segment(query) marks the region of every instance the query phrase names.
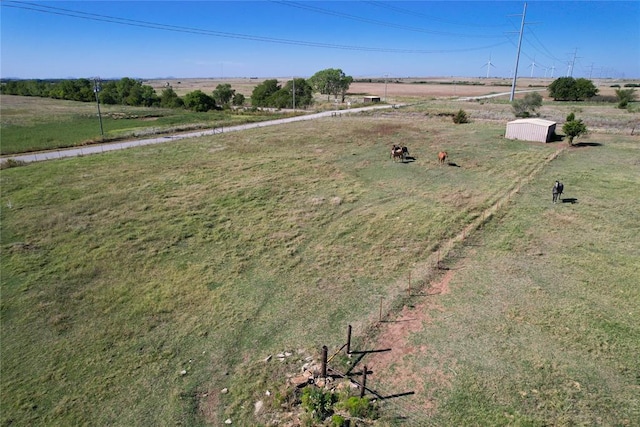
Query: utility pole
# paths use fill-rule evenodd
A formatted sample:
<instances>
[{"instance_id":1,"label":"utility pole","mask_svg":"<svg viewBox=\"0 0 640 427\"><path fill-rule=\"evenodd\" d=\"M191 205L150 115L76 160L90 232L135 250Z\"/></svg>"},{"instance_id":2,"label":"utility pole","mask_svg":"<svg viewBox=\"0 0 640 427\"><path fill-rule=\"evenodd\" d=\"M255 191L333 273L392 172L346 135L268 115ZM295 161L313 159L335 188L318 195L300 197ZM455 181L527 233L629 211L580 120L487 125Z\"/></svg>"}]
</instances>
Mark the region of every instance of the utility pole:
<instances>
[{"instance_id":1,"label":"utility pole","mask_svg":"<svg viewBox=\"0 0 640 427\"><path fill-rule=\"evenodd\" d=\"M384 102L387 102L387 82L388 74L385 74L385 83L384 98Z\"/></svg>"},{"instance_id":2,"label":"utility pole","mask_svg":"<svg viewBox=\"0 0 640 427\"><path fill-rule=\"evenodd\" d=\"M573 77L573 72L577 56L577 48L575 48L573 56L573 59L569 62L568 77Z\"/></svg>"},{"instance_id":3,"label":"utility pole","mask_svg":"<svg viewBox=\"0 0 640 427\"><path fill-rule=\"evenodd\" d=\"M293 101L293 110L295 110L295 77L293 77L292 82Z\"/></svg>"},{"instance_id":4,"label":"utility pole","mask_svg":"<svg viewBox=\"0 0 640 427\"><path fill-rule=\"evenodd\" d=\"M515 90L516 86L518 69L519 59L521 49L522 39L525 21L526 11L526 7L527 5L525 1L524 8L523 12L518 44L517 54L514 73L513 78L511 91L510 98L511 103L514 99Z\"/></svg>"},{"instance_id":5,"label":"utility pole","mask_svg":"<svg viewBox=\"0 0 640 427\"><path fill-rule=\"evenodd\" d=\"M103 127L102 121L98 94L101 89L101 84L100 79L101 78L98 77L94 78L94 91L96 99L97 105L97 109L100 125L101 136L104 136Z\"/></svg>"}]
</instances>

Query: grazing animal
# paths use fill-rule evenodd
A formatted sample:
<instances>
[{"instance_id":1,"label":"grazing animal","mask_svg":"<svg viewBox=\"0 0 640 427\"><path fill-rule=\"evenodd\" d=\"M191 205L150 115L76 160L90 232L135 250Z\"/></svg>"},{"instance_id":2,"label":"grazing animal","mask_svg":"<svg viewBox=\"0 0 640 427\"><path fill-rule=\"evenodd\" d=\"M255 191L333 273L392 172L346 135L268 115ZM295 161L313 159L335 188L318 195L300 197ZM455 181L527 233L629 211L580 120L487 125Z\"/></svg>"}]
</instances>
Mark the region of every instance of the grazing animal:
<instances>
[{"instance_id":1,"label":"grazing animal","mask_svg":"<svg viewBox=\"0 0 640 427\"><path fill-rule=\"evenodd\" d=\"M403 161L405 160L405 153L408 153L408 150L404 147L395 144L392 146L391 153L391 158L395 160L399 159Z\"/></svg>"},{"instance_id":2,"label":"grazing animal","mask_svg":"<svg viewBox=\"0 0 640 427\"><path fill-rule=\"evenodd\" d=\"M447 152L443 151L442 151L438 153L438 159L440 164L444 164L448 156Z\"/></svg>"},{"instance_id":3,"label":"grazing animal","mask_svg":"<svg viewBox=\"0 0 640 427\"><path fill-rule=\"evenodd\" d=\"M556 180L553 187L552 192L552 196L553 204L557 202L559 196L562 195L564 187L562 182Z\"/></svg>"}]
</instances>

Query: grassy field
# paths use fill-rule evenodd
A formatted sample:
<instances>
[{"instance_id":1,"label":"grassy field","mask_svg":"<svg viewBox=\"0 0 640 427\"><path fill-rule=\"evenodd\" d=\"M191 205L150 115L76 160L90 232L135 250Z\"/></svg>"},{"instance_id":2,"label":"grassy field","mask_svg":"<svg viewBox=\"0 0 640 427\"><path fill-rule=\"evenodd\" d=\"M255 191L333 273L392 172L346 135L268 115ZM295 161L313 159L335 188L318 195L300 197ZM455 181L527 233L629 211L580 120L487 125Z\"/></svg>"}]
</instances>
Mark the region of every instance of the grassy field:
<instances>
[{"instance_id":1,"label":"grassy field","mask_svg":"<svg viewBox=\"0 0 640 427\"><path fill-rule=\"evenodd\" d=\"M393 348L392 357L370 355L362 361L373 367L372 386L389 394L414 391L416 395L385 401L383 425L637 425L640 420L639 269L638 138L614 130L591 134L581 147L504 140L504 116L510 107L499 102L454 104L432 101L410 108L325 119L19 167L0 171L1 241L2 425L220 425L229 417L235 425L267 425L277 404L265 391L280 389L288 371L278 362L264 363L267 356L286 351L316 357L323 344L334 350L342 346L347 323L353 326L355 348ZM578 203L550 204L550 186L559 177L565 182L566 195ZM416 161L396 164L388 156L393 142L407 145ZM473 123L457 126L439 112L456 111L460 106L472 112ZM600 106L580 106L586 124L599 117ZM435 155L444 148L455 166L438 166ZM265 399L267 409L254 416L254 402ZM575 106L547 107L561 115ZM412 298L406 292L409 273L415 289ZM439 257L448 270L432 268ZM381 303L387 322L378 322ZM447 248L465 230L465 239ZM495 111L485 120L480 115L489 109Z\"/></svg>"},{"instance_id":2,"label":"grassy field","mask_svg":"<svg viewBox=\"0 0 640 427\"><path fill-rule=\"evenodd\" d=\"M133 139L205 128L218 128L279 118L285 114L262 111L251 112L247 111L212 111L204 113L191 112L181 109L171 109L105 105L101 106L102 129L95 104L42 98L5 95L0 95L0 154L5 155L86 145L125 139Z\"/></svg>"}]
</instances>

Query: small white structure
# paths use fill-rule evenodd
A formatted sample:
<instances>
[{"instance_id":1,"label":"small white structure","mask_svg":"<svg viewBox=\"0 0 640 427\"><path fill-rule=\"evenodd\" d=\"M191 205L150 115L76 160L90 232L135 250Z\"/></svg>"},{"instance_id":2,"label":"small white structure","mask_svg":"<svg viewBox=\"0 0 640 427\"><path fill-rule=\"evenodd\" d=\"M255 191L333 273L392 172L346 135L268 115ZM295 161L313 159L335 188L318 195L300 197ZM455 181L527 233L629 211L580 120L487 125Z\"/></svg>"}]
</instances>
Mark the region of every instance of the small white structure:
<instances>
[{"instance_id":1,"label":"small white structure","mask_svg":"<svg viewBox=\"0 0 640 427\"><path fill-rule=\"evenodd\" d=\"M377 103L381 102L381 98L378 96L364 96L363 101L365 103Z\"/></svg>"},{"instance_id":2,"label":"small white structure","mask_svg":"<svg viewBox=\"0 0 640 427\"><path fill-rule=\"evenodd\" d=\"M519 119L507 123L505 138L529 141L548 142L552 140L556 127L556 122L537 118L529 118L525 119Z\"/></svg>"}]
</instances>

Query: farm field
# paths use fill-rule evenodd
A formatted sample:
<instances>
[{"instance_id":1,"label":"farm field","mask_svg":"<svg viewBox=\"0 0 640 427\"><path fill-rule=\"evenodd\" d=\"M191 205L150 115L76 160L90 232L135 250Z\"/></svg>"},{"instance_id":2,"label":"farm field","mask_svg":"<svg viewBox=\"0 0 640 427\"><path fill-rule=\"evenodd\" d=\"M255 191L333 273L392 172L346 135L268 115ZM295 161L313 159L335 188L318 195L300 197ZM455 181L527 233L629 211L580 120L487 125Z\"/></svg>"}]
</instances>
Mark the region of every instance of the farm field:
<instances>
[{"instance_id":1,"label":"farm field","mask_svg":"<svg viewBox=\"0 0 640 427\"><path fill-rule=\"evenodd\" d=\"M314 112L363 106L363 95L379 95L387 104L408 103L414 104L432 100L450 101L452 108L459 108L459 98L498 94L503 95L477 103L484 106L478 109L468 102L465 108L478 111L477 119L501 121L512 118L511 112L495 115L496 111L505 112L504 105L492 110L485 105L508 102L511 83L508 79L405 78L386 81L378 79L362 79L352 84L343 104L327 101L326 95L316 94L315 104L310 109L291 111L284 110L278 111L244 109L233 111L214 111L203 113L190 112L186 110L108 105L101 105L101 120L98 120L96 104L42 98L0 95L0 154L4 156L21 153L34 152L151 137L203 129L219 128ZM159 94L169 83L181 97L196 89L210 94L221 83L230 84L238 92L249 98L254 87L265 80L249 78L221 79L149 80L142 83L154 87ZM624 129L639 125L636 117L628 117L625 123L609 103L601 103L603 115L600 121L613 120L606 127ZM517 90L535 90L546 97L546 87L552 79L519 79ZM614 97L614 84L623 85L625 81L597 81L601 99ZM548 118L558 121L564 120L564 116L551 114ZM288 79L279 79L279 84L285 84Z\"/></svg>"},{"instance_id":2,"label":"farm field","mask_svg":"<svg viewBox=\"0 0 640 427\"><path fill-rule=\"evenodd\" d=\"M505 102L458 102L430 99L407 108L343 116L6 169L0 172L2 385L2 425L222 425L227 418L240 425L295 425L297 415L281 413L277 396L291 371L266 357L288 351L300 366L308 354L317 359L323 344L335 352L344 342L346 325L353 325L355 349L392 349L362 358L372 371L370 387L389 395L411 391L415 394L382 401L383 416L377 425L635 425L639 423L640 294L638 200L640 139L631 133L634 117L607 105L544 104L540 115L563 118L572 109L597 129L571 149L563 142L545 144L504 140L504 124L513 117ZM388 158L391 143L406 144L415 160L400 164ZM551 185L558 178L564 181L567 203L551 205ZM470 113L471 123L455 126L447 114L462 108ZM448 150L450 165L437 165L436 152ZM335 365L346 366L354 360L339 356Z\"/></svg>"}]
</instances>

